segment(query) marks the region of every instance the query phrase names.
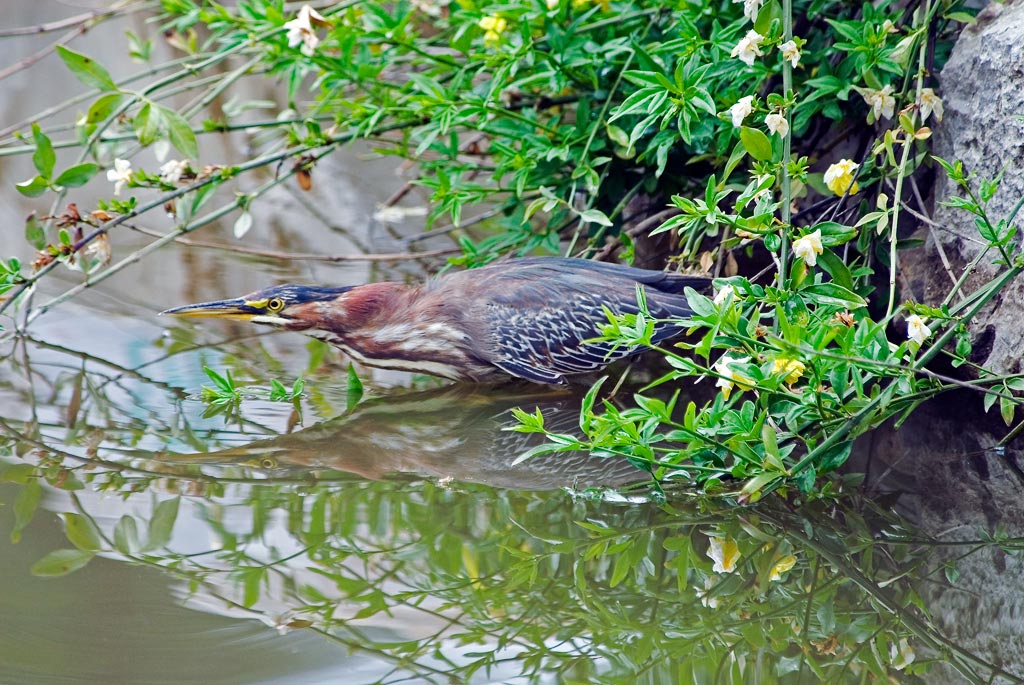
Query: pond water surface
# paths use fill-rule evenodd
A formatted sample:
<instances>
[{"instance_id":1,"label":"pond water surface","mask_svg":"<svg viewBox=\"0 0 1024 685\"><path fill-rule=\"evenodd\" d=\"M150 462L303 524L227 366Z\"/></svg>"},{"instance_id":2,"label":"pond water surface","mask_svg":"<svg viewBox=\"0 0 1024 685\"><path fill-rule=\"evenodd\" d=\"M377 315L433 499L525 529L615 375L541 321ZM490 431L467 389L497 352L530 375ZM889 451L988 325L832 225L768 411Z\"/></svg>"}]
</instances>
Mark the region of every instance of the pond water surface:
<instances>
[{"instance_id":1,"label":"pond water surface","mask_svg":"<svg viewBox=\"0 0 1024 685\"><path fill-rule=\"evenodd\" d=\"M342 284L417 277L443 266L441 259L327 264L179 244L52 309L0 347L0 683L870 683L1024 683L1024 525L1019 454L987 449L993 440L963 429L968 409L953 404L927 409L897 432L885 431L861 445L848 474L835 478L830 496L797 505L780 497L743 508L694 496L680 483L651 489L642 471L627 462L558 454L515 463L539 438L511 431L511 408L542 409L551 428L568 432L576 425L580 396L530 387L491 389L446 386L430 379L358 368L296 335L261 334L242 324L183 324L158 318L155 312L182 303L226 297L284 280ZM252 208L256 223L243 245L257 250L351 255L451 248L449 236L409 243L418 225L379 223L373 211L405 183L388 160L371 159L360 148L318 166L312 193L285 186ZM52 59L5 81L2 125L17 121L53 102L55 90L77 86ZM11 184L30 175L29 160L0 157L1 252L32 259L22 236L25 215L47 209L14 193ZM219 405L203 400L204 366L230 372L247 393L243 402ZM4 26L30 25L81 11L53 2L13 3ZM102 25L76 47L118 65L122 26ZM307 382L300 402L266 401L269 378L289 385L300 376ZM40 285L36 305L80 282L82 274L65 270ZM112 238L116 260L147 242L145 234L127 231ZM196 239L232 242L230 218ZM276 85L256 80L250 87L267 98L279 97ZM219 139L225 159L244 141ZM81 204L110 189L86 187ZM41 43L5 42L26 54ZM424 198L413 192L404 205L420 207Z\"/></svg>"}]
</instances>

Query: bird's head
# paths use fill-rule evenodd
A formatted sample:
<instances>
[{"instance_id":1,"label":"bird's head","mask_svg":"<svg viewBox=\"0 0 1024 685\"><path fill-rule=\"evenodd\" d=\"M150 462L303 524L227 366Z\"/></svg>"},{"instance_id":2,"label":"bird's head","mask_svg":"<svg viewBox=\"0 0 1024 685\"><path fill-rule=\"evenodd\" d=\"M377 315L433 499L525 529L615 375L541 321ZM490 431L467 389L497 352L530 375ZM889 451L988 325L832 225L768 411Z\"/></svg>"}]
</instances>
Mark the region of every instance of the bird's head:
<instances>
[{"instance_id":1,"label":"bird's head","mask_svg":"<svg viewBox=\"0 0 1024 685\"><path fill-rule=\"evenodd\" d=\"M238 320L267 325L284 330L301 331L321 327L341 305L341 301L353 287L320 287L288 284L266 288L238 298L187 305L166 310L159 314L186 317L202 317Z\"/></svg>"}]
</instances>

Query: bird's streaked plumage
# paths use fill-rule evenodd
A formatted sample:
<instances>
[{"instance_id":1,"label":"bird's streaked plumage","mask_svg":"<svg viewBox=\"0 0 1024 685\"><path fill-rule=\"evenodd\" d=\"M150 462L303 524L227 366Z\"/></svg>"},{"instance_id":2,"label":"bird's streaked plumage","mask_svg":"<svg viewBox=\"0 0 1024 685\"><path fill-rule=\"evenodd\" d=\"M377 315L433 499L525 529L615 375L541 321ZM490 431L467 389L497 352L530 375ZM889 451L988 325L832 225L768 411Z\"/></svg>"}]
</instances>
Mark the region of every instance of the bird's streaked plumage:
<instances>
[{"instance_id":1,"label":"bird's streaked plumage","mask_svg":"<svg viewBox=\"0 0 1024 685\"><path fill-rule=\"evenodd\" d=\"M564 384L567 377L600 370L614 361L643 350L594 341L607 321L604 307L616 314L637 314L637 286L643 287L649 312L658 321L652 340L657 344L683 333L683 326L671 320L691 316L683 290L687 287L706 288L709 279L578 259L539 257L501 261L477 269L448 273L417 287L391 282L337 288L291 285L273 286L237 299L183 306L163 314L233 318L306 333L335 345L361 363L376 367L414 371L462 381L489 382L513 377L543 383Z\"/></svg>"}]
</instances>

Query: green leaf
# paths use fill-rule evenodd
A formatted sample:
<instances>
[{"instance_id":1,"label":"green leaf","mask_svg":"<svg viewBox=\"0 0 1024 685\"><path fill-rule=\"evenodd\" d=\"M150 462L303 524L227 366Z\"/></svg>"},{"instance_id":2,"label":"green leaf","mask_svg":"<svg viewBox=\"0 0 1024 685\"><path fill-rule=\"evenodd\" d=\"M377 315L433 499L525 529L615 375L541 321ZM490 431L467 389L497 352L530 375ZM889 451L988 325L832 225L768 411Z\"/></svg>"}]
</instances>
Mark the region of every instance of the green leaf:
<instances>
[{"instance_id":1,"label":"green leaf","mask_svg":"<svg viewBox=\"0 0 1024 685\"><path fill-rule=\"evenodd\" d=\"M1004 395L1000 397L1000 411L1001 417L1007 426L1012 426L1016 403L1012 396Z\"/></svg>"},{"instance_id":2,"label":"green leaf","mask_svg":"<svg viewBox=\"0 0 1024 685\"><path fill-rule=\"evenodd\" d=\"M55 577L65 575L75 571L83 567L95 557L94 552L78 549L58 549L48 554L34 564L31 568L31 573L36 576L43 577Z\"/></svg>"},{"instance_id":3,"label":"green leaf","mask_svg":"<svg viewBox=\"0 0 1024 685\"><path fill-rule=\"evenodd\" d=\"M346 392L346 412L352 409L361 401L363 394L363 385L358 375L355 370L354 365L350 364L348 368L347 377L348 382Z\"/></svg>"},{"instance_id":4,"label":"green leaf","mask_svg":"<svg viewBox=\"0 0 1024 685\"><path fill-rule=\"evenodd\" d=\"M41 130L37 123L32 123L32 130L33 137L36 147L33 157L33 162L36 169L43 178L48 179L51 177L56 159L56 156L51 141Z\"/></svg>"},{"instance_id":5,"label":"green leaf","mask_svg":"<svg viewBox=\"0 0 1024 685\"><path fill-rule=\"evenodd\" d=\"M243 605L247 608L251 608L259 600L260 594L260 587L267 575L267 569L264 567L254 567L245 569L241 572L244 590Z\"/></svg>"},{"instance_id":6,"label":"green leaf","mask_svg":"<svg viewBox=\"0 0 1024 685\"><path fill-rule=\"evenodd\" d=\"M13 507L15 515L15 524L12 530L10 538L13 544L20 541L22 531L31 521L35 514L42 495L41 487L38 479L32 479L23 486L16 497Z\"/></svg>"},{"instance_id":7,"label":"green leaf","mask_svg":"<svg viewBox=\"0 0 1024 685\"><path fill-rule=\"evenodd\" d=\"M158 109L154 109L147 101L139 110L134 119L133 124L135 132L140 144L147 146L153 143L158 137L163 120L163 117Z\"/></svg>"},{"instance_id":8,"label":"green leaf","mask_svg":"<svg viewBox=\"0 0 1024 685\"><path fill-rule=\"evenodd\" d=\"M834 282L842 287L852 291L854 287L854 283L852 274L844 261L830 250L824 250L822 254L818 256L818 262L822 269L831 275Z\"/></svg>"},{"instance_id":9,"label":"green leaf","mask_svg":"<svg viewBox=\"0 0 1024 685\"><path fill-rule=\"evenodd\" d=\"M146 549L159 549L165 547L169 542L178 513L180 501L180 496L160 502L156 507L153 515L149 522Z\"/></svg>"},{"instance_id":10,"label":"green leaf","mask_svg":"<svg viewBox=\"0 0 1024 685\"><path fill-rule=\"evenodd\" d=\"M968 24L972 24L976 23L976 17L968 12L964 11L955 11L944 15L945 18L956 22Z\"/></svg>"},{"instance_id":11,"label":"green leaf","mask_svg":"<svg viewBox=\"0 0 1024 685\"><path fill-rule=\"evenodd\" d=\"M46 237L44 228L33 213L27 218L25 228L25 238L28 243L32 245L35 249L40 250L46 245Z\"/></svg>"},{"instance_id":12,"label":"green leaf","mask_svg":"<svg viewBox=\"0 0 1024 685\"><path fill-rule=\"evenodd\" d=\"M856 228L835 222L828 221L820 223L814 225L810 230L821 230L821 243L825 246L833 247L841 245L855 238L858 232Z\"/></svg>"},{"instance_id":13,"label":"green leaf","mask_svg":"<svg viewBox=\"0 0 1024 685\"><path fill-rule=\"evenodd\" d=\"M846 441L834 446L823 453L818 461L817 470L823 473L839 467L849 458L852 448L852 441Z\"/></svg>"},{"instance_id":14,"label":"green leaf","mask_svg":"<svg viewBox=\"0 0 1024 685\"><path fill-rule=\"evenodd\" d=\"M48 181L41 175L38 175L32 179L16 184L16 190L24 196L33 198L42 195L48 189L49 185Z\"/></svg>"},{"instance_id":15,"label":"green leaf","mask_svg":"<svg viewBox=\"0 0 1024 685\"><path fill-rule=\"evenodd\" d=\"M583 212L580 215L581 221L589 223L596 223L602 226L610 227L614 225L612 222L602 211L595 209L591 209Z\"/></svg>"},{"instance_id":16,"label":"green leaf","mask_svg":"<svg viewBox=\"0 0 1024 685\"><path fill-rule=\"evenodd\" d=\"M85 85L104 91L115 91L119 89L105 68L93 59L87 56L62 46L56 48L57 53L77 79Z\"/></svg>"},{"instance_id":17,"label":"green leaf","mask_svg":"<svg viewBox=\"0 0 1024 685\"><path fill-rule=\"evenodd\" d=\"M99 167L95 163L87 162L70 167L62 172L54 181L54 184L65 187L79 187L86 184L90 180L98 173Z\"/></svg>"},{"instance_id":18,"label":"green leaf","mask_svg":"<svg viewBox=\"0 0 1024 685\"><path fill-rule=\"evenodd\" d=\"M86 115L86 124L97 124L108 119L117 109L124 97L122 93L116 92L102 95L92 103Z\"/></svg>"},{"instance_id":19,"label":"green leaf","mask_svg":"<svg viewBox=\"0 0 1024 685\"><path fill-rule=\"evenodd\" d=\"M745 150L755 159L759 161L770 161L773 155L771 142L765 133L759 130L744 126L740 130L740 136L741 142Z\"/></svg>"},{"instance_id":20,"label":"green leaf","mask_svg":"<svg viewBox=\"0 0 1024 685\"><path fill-rule=\"evenodd\" d=\"M165 107L158 107L168 126L168 136L171 143L186 158L196 160L199 155L196 136L187 120L175 110Z\"/></svg>"},{"instance_id":21,"label":"green leaf","mask_svg":"<svg viewBox=\"0 0 1024 685\"><path fill-rule=\"evenodd\" d=\"M101 539L97 529L91 520L86 517L76 513L64 513L65 532L68 539L79 551L95 552L101 548Z\"/></svg>"},{"instance_id":22,"label":"green leaf","mask_svg":"<svg viewBox=\"0 0 1024 685\"><path fill-rule=\"evenodd\" d=\"M114 535L114 540L115 548L124 555L131 555L139 550L137 524L134 518L128 515L123 515L115 526Z\"/></svg>"},{"instance_id":23,"label":"green leaf","mask_svg":"<svg viewBox=\"0 0 1024 685\"><path fill-rule=\"evenodd\" d=\"M867 303L861 296L833 282L834 283L822 283L809 285L800 290L802 294L808 295L818 304L846 307L851 309L865 307Z\"/></svg>"}]
</instances>

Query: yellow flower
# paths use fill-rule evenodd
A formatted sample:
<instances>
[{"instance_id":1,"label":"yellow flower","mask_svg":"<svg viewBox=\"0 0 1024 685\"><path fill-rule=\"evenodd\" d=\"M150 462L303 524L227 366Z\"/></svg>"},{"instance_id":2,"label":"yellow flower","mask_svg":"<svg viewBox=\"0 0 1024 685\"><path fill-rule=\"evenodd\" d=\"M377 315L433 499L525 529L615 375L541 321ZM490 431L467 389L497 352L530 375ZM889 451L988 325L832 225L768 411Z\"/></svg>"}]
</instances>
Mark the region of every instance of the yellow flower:
<instances>
[{"instance_id":1,"label":"yellow flower","mask_svg":"<svg viewBox=\"0 0 1024 685\"><path fill-rule=\"evenodd\" d=\"M723 396L728 399L733 387L738 386L741 391L747 391L752 389L754 384L752 380L737 373L732 367L733 364L744 364L750 361L750 357L738 358L723 356L714 364L713 369L719 376L716 386L722 389Z\"/></svg>"},{"instance_id":2,"label":"yellow flower","mask_svg":"<svg viewBox=\"0 0 1024 685\"><path fill-rule=\"evenodd\" d=\"M851 160L844 158L833 164L827 169L824 175L824 181L829 189L838 196L853 195L859 191L859 185L854 179L855 172L860 166Z\"/></svg>"},{"instance_id":3,"label":"yellow flower","mask_svg":"<svg viewBox=\"0 0 1024 685\"><path fill-rule=\"evenodd\" d=\"M797 359L774 359L772 373L786 373L785 382L791 386L799 380L806 368L806 365Z\"/></svg>"},{"instance_id":4,"label":"yellow flower","mask_svg":"<svg viewBox=\"0 0 1024 685\"><path fill-rule=\"evenodd\" d=\"M821 231L819 229L814 232L798 239L793 242L793 252L795 257L803 260L807 265L812 267L816 265L817 255L823 254L823 246L821 240Z\"/></svg>"},{"instance_id":5,"label":"yellow flower","mask_svg":"<svg viewBox=\"0 0 1024 685\"><path fill-rule=\"evenodd\" d=\"M486 43L491 44L499 42L502 34L507 29L507 21L503 18L491 15L488 15L481 18L478 22L477 26L485 31L484 39Z\"/></svg>"},{"instance_id":6,"label":"yellow flower","mask_svg":"<svg viewBox=\"0 0 1024 685\"><path fill-rule=\"evenodd\" d=\"M781 580L781 576L793 568L796 562L796 557L792 555L788 555L778 560L772 568L769 577L769 581L777 581Z\"/></svg>"},{"instance_id":7,"label":"yellow flower","mask_svg":"<svg viewBox=\"0 0 1024 685\"><path fill-rule=\"evenodd\" d=\"M709 548L707 552L707 556L715 561L713 569L714 573L730 573L735 570L736 564L741 555L736 541L730 538L709 537Z\"/></svg>"}]
</instances>

